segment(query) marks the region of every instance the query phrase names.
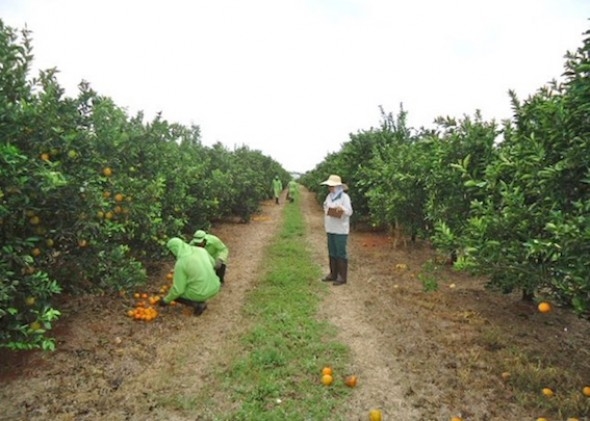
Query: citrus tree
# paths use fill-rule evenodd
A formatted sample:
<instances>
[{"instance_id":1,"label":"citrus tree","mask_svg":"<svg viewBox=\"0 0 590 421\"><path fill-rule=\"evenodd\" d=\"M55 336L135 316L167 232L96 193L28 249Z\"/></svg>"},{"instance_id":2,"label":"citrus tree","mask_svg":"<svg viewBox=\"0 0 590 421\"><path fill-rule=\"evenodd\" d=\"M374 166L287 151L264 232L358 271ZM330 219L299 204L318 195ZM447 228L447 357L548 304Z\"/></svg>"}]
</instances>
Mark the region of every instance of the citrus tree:
<instances>
[{"instance_id":1,"label":"citrus tree","mask_svg":"<svg viewBox=\"0 0 590 421\"><path fill-rule=\"evenodd\" d=\"M288 173L275 161L247 148L231 151L201 145L199 128L167 122L160 114L147 123L142 113L131 117L110 99L94 92L86 81L81 82L77 97L67 97L57 81L57 69L41 70L36 78L29 78L32 49L28 31L18 32L0 22L0 241L0 346L16 349L44 348L53 349L54 343L46 334L60 314L52 305L54 294L87 292L121 293L145 282L147 278L146 264L156 261L166 254L165 244L169 237L187 235L202 227L208 227L212 221L236 213L246 221L256 211L268 193L267 181L279 173L288 182Z\"/></svg>"}]
</instances>

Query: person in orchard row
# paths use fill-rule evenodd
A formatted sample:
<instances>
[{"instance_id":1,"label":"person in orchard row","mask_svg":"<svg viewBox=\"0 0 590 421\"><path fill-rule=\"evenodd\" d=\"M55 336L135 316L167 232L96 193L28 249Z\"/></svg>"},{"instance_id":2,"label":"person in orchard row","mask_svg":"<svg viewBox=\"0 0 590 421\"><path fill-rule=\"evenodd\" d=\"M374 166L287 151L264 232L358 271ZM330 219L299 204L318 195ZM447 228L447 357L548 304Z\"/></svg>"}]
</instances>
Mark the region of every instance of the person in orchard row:
<instances>
[{"instance_id":1,"label":"person in orchard row","mask_svg":"<svg viewBox=\"0 0 590 421\"><path fill-rule=\"evenodd\" d=\"M194 234L193 238L189 244L204 248L211 256L214 260L214 265L215 271L222 285L224 284L224 280L229 254L229 249L220 238L203 230L197 230Z\"/></svg>"},{"instance_id":2,"label":"person in orchard row","mask_svg":"<svg viewBox=\"0 0 590 421\"><path fill-rule=\"evenodd\" d=\"M180 238L174 237L167 242L167 248L176 258L174 269L173 283L167 295L157 303L163 307L175 301L193 308L195 316L200 316L207 308L207 301L216 295L220 290L220 281L214 270L214 260L204 248L195 247L190 245Z\"/></svg>"},{"instance_id":3,"label":"person in orchard row","mask_svg":"<svg viewBox=\"0 0 590 421\"><path fill-rule=\"evenodd\" d=\"M350 217L353 213L351 199L347 193L348 187L342 183L340 175L330 175L328 179L319 184L328 186L329 191L323 203L324 217L324 225L327 236L327 240L330 272L322 280L326 282L333 282L334 285L342 285L347 283L348 261L348 257L347 246L350 227Z\"/></svg>"}]
</instances>

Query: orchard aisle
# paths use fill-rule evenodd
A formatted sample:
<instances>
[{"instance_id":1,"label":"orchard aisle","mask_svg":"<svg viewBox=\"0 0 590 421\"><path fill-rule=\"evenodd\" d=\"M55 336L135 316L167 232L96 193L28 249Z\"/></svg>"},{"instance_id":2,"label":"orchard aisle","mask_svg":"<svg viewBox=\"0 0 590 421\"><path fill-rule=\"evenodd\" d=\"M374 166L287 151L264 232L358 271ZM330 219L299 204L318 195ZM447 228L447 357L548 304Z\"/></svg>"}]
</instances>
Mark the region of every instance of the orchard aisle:
<instances>
[{"instance_id":1,"label":"orchard aisle","mask_svg":"<svg viewBox=\"0 0 590 421\"><path fill-rule=\"evenodd\" d=\"M321 307L322 311L320 315L338 328L338 340L351 348L353 362L349 373L335 373L339 375L354 374L358 376L359 383L349 401L347 413L358 415L360 420L366 418L371 408L381 409L384 419L407 420L415 420L422 419L419 412L408 404L408 400L404 398L404 392L407 388L406 379L401 366L397 360L395 349L388 348L384 336L383 325L377 325L371 319L371 312L382 312L372 299L372 284L374 280L374 272L378 265L385 262L378 260L361 262L358 256L359 242L355 233L351 233L349 240L349 261L348 284L341 286L328 285L331 290ZM302 208L307 226L309 245L318 265L328 271L328 258L322 208L318 204L313 194L302 190L301 194Z\"/></svg>"}]
</instances>

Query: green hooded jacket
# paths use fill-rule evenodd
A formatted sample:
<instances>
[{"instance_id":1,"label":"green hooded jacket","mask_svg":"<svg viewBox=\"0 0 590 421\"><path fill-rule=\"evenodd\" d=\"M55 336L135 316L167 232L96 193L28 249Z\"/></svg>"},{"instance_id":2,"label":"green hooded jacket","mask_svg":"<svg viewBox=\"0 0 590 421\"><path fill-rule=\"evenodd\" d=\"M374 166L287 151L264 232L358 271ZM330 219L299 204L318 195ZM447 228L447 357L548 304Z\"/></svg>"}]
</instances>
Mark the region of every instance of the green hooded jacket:
<instances>
[{"instance_id":1,"label":"green hooded jacket","mask_svg":"<svg viewBox=\"0 0 590 421\"><path fill-rule=\"evenodd\" d=\"M219 260L227 265L229 254L229 250L227 246L222 241L220 238L212 234L207 233L201 230L195 232L193 239L190 243L191 245L198 246L204 241L206 241L205 248L213 258L215 260Z\"/></svg>"},{"instance_id":2,"label":"green hooded jacket","mask_svg":"<svg viewBox=\"0 0 590 421\"><path fill-rule=\"evenodd\" d=\"M272 182L272 190L275 198L279 197L283 189L282 183L278 176L274 178Z\"/></svg>"},{"instance_id":3,"label":"green hooded jacket","mask_svg":"<svg viewBox=\"0 0 590 421\"><path fill-rule=\"evenodd\" d=\"M299 193L299 184L294 180L290 180L288 184L289 195L294 199L298 197Z\"/></svg>"},{"instance_id":4,"label":"green hooded jacket","mask_svg":"<svg viewBox=\"0 0 590 421\"><path fill-rule=\"evenodd\" d=\"M164 300L165 303L169 303L180 297L193 301L200 302L204 302L217 294L220 289L220 281L214 270L214 260L204 248L200 248L189 245L181 239L176 237L169 240L166 247L176 256L176 261L174 269L173 285Z\"/></svg>"}]
</instances>

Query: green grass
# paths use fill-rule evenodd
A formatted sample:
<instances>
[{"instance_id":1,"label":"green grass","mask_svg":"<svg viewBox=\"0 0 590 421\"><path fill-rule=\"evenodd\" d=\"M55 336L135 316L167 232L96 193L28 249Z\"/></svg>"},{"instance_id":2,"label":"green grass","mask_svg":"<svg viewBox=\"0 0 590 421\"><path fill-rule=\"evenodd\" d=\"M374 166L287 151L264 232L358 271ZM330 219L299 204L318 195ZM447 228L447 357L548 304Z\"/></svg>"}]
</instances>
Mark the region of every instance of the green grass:
<instances>
[{"instance_id":1,"label":"green grass","mask_svg":"<svg viewBox=\"0 0 590 421\"><path fill-rule=\"evenodd\" d=\"M247 325L252 327L241 338L241 352L236 353L231 364L219 376L224 379L220 384L229 400L234 403L235 409L229 413L218 407L215 418L221 420L292 420L346 419L342 404L350 392L339 377L335 376L334 384L328 387L321 384L321 369L328 364L337 372L344 372L350 357L349 348L335 340L336 332L333 326L318 320L317 311L328 288L318 280L321 276L320 269L313 261L305 240L305 227L300 208L296 205L285 206L284 224L278 236L266 249L265 263L266 273L248 297L244 310Z\"/></svg>"}]
</instances>

